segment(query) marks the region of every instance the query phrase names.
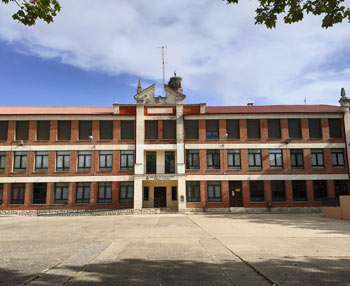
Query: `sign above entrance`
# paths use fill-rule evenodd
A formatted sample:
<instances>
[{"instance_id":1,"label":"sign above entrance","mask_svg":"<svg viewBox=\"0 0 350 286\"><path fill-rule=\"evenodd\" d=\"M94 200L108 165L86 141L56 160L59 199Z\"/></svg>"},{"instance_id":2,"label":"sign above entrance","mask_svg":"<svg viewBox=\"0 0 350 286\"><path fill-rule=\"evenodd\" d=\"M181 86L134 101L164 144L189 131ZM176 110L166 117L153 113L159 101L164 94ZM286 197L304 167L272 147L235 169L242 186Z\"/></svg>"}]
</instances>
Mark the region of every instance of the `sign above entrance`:
<instances>
[{"instance_id":1,"label":"sign above entrance","mask_svg":"<svg viewBox=\"0 0 350 286\"><path fill-rule=\"evenodd\" d=\"M178 178L175 176L168 176L164 175L166 176L158 175L155 175L151 176L147 176L146 179L149 180L174 180Z\"/></svg>"},{"instance_id":2,"label":"sign above entrance","mask_svg":"<svg viewBox=\"0 0 350 286\"><path fill-rule=\"evenodd\" d=\"M173 114L173 108L169 107L170 108L152 108L148 107L147 109L147 113L150 114Z\"/></svg>"}]
</instances>

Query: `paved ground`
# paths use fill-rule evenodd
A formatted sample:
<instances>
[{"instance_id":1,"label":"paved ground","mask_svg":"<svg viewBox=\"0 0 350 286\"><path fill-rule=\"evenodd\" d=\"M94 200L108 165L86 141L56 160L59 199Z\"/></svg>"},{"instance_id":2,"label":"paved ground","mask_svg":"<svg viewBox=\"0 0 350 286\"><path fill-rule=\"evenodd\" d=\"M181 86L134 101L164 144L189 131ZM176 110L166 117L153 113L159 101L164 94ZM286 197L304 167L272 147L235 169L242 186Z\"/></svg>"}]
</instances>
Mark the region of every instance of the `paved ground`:
<instances>
[{"instance_id":1,"label":"paved ground","mask_svg":"<svg viewBox=\"0 0 350 286\"><path fill-rule=\"evenodd\" d=\"M274 285L350 285L350 221L346 221L324 218L319 215L283 215L277 214L241 215L232 214L228 215L187 215L121 216L97 217L0 217L0 285L80 285L84 286L93 285Z\"/></svg>"}]
</instances>

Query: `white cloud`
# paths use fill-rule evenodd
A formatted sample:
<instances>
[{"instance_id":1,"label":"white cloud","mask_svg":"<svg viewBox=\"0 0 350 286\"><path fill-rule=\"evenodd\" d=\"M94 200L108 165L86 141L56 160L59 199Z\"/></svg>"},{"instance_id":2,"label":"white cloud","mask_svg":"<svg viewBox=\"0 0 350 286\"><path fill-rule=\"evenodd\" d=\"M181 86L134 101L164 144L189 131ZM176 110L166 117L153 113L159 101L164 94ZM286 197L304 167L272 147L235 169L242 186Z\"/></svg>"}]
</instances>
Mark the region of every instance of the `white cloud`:
<instances>
[{"instance_id":1,"label":"white cloud","mask_svg":"<svg viewBox=\"0 0 350 286\"><path fill-rule=\"evenodd\" d=\"M335 55L340 54L350 47L349 24L338 25L328 30L320 29L320 18L308 17L301 24L288 25L280 24L276 30L268 30L263 26L254 26L254 10L257 5L255 1L244 1L239 5L226 5L222 0L151 0L103 0L61 0L62 12L51 25L40 23L30 29L11 20L11 7L7 5L0 5L0 39L24 44L26 52L45 58L59 58L62 62L87 70L98 70L114 75L125 73L139 76L147 80L161 80L161 61L159 48L162 44L167 46L168 76L175 70L183 77L183 84L191 102L207 101L212 104L227 104L236 105L254 102L268 104L302 104L306 96L309 104L337 104L341 87L346 87L349 76L349 60Z\"/></svg>"}]
</instances>

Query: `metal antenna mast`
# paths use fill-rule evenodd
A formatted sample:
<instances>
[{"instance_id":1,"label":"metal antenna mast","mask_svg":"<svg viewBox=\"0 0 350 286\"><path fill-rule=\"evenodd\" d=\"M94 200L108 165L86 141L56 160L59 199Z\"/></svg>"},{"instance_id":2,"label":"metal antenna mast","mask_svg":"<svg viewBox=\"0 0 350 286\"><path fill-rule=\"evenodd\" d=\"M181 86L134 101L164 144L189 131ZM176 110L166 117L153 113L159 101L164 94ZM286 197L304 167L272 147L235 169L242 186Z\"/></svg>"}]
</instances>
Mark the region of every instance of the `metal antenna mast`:
<instances>
[{"instance_id":1,"label":"metal antenna mast","mask_svg":"<svg viewBox=\"0 0 350 286\"><path fill-rule=\"evenodd\" d=\"M161 48L162 56L162 62L163 78L163 85L165 85L165 66L167 62L165 62L165 49L167 48L166 46L162 46Z\"/></svg>"}]
</instances>

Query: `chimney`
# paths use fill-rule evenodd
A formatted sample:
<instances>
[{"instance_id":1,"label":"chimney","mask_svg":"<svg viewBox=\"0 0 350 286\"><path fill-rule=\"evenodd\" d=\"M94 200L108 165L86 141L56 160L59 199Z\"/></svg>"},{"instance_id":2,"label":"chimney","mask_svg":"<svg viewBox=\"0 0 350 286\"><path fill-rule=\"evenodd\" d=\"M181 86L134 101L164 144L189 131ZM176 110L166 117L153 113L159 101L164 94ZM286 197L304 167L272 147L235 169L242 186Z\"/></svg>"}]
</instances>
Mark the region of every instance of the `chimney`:
<instances>
[{"instance_id":1,"label":"chimney","mask_svg":"<svg viewBox=\"0 0 350 286\"><path fill-rule=\"evenodd\" d=\"M119 110L120 104L116 102L114 103L113 104L113 113L115 114L119 114Z\"/></svg>"},{"instance_id":2,"label":"chimney","mask_svg":"<svg viewBox=\"0 0 350 286\"><path fill-rule=\"evenodd\" d=\"M247 106L253 106L255 104L253 103L247 103Z\"/></svg>"},{"instance_id":3,"label":"chimney","mask_svg":"<svg viewBox=\"0 0 350 286\"><path fill-rule=\"evenodd\" d=\"M175 77L171 77L168 83L168 86L173 89L181 93L183 93L182 84L182 78L177 76L175 71L174 76Z\"/></svg>"}]
</instances>

